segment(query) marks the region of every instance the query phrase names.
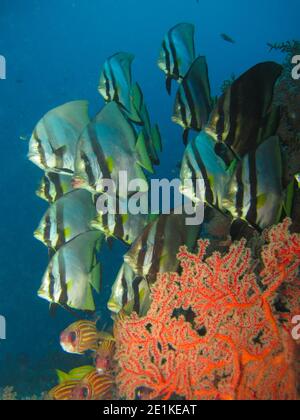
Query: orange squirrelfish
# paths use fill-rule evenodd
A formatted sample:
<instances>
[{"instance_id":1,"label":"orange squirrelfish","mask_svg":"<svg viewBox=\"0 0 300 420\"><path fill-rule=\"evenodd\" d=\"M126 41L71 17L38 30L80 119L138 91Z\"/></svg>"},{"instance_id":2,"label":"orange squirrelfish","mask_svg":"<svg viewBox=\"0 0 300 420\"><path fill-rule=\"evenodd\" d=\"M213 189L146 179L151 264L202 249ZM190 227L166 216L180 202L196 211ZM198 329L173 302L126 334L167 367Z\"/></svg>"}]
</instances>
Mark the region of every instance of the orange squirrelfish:
<instances>
[{"instance_id":1,"label":"orange squirrelfish","mask_svg":"<svg viewBox=\"0 0 300 420\"><path fill-rule=\"evenodd\" d=\"M49 392L49 396L51 400L64 401L71 400L74 390L78 385L81 382L77 381L67 381L57 386L50 391Z\"/></svg>"},{"instance_id":2,"label":"orange squirrelfish","mask_svg":"<svg viewBox=\"0 0 300 420\"><path fill-rule=\"evenodd\" d=\"M113 366L113 359L115 351L115 342L111 340L105 340L100 344L95 357L95 365L98 372L98 373L103 374L109 373L112 370Z\"/></svg>"},{"instance_id":3,"label":"orange squirrelfish","mask_svg":"<svg viewBox=\"0 0 300 420\"><path fill-rule=\"evenodd\" d=\"M67 353L78 354L82 354L86 351L90 350L92 351L96 351L100 342L108 338L112 338L110 334L103 332L99 332L96 326L96 322L84 320L75 323L71 325L64 331L62 333L60 337L60 343L62 347Z\"/></svg>"},{"instance_id":4,"label":"orange squirrelfish","mask_svg":"<svg viewBox=\"0 0 300 420\"><path fill-rule=\"evenodd\" d=\"M86 376L73 390L72 395L72 400L104 400L111 399L112 388L114 384L114 380L111 375L107 375L99 374L96 370Z\"/></svg>"}]
</instances>

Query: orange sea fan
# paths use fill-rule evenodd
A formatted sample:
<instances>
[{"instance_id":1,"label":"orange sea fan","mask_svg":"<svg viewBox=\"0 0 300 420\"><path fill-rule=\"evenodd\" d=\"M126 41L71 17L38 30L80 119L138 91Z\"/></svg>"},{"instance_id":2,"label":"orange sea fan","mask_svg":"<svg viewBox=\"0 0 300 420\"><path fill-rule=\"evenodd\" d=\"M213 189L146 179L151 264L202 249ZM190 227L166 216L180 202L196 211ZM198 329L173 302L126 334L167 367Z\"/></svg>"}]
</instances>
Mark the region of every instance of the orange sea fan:
<instances>
[{"instance_id":1,"label":"orange sea fan","mask_svg":"<svg viewBox=\"0 0 300 420\"><path fill-rule=\"evenodd\" d=\"M281 224L263 233L266 243L261 253L261 260L254 260L244 240L233 244L226 255L216 253L205 259L208 241L199 241L199 252L195 255L189 253L185 247L181 248L178 257L181 263L182 276L173 273L160 275L152 290L152 304L146 317L140 318L135 314L117 321L115 328L118 367L117 381L120 396L130 399L141 397L166 399L183 397L189 399L291 399L297 398L296 357L296 344L291 337L291 316L300 312L300 291L298 273L300 262L300 235L289 233L290 221L286 220Z\"/></svg>"}]
</instances>

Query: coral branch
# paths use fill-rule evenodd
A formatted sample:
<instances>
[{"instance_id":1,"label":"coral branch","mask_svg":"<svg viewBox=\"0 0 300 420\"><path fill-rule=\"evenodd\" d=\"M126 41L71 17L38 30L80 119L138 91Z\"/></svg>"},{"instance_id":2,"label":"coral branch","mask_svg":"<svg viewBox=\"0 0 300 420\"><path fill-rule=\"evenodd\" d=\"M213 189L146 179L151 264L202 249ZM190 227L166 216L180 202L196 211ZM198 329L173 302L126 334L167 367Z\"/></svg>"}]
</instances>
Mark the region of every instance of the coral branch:
<instances>
[{"instance_id":1,"label":"coral branch","mask_svg":"<svg viewBox=\"0 0 300 420\"><path fill-rule=\"evenodd\" d=\"M189 253L185 247L181 248L178 255L182 269L182 276L173 273L160 275L152 290L152 304L146 317L140 318L134 313L128 318L121 317L116 323L115 332L117 349L116 358L119 368L117 376L117 382L121 396L130 399L138 397L168 399L183 397L189 399L277 399L281 398L296 399L296 345L286 327L293 313L300 313L300 292L298 274L300 262L300 235L289 233L290 221L286 221L264 233L265 244L261 253L261 260L254 260L244 240L233 244L227 254L214 253L211 257L205 257L209 241L199 241L199 252L195 255Z\"/></svg>"}]
</instances>

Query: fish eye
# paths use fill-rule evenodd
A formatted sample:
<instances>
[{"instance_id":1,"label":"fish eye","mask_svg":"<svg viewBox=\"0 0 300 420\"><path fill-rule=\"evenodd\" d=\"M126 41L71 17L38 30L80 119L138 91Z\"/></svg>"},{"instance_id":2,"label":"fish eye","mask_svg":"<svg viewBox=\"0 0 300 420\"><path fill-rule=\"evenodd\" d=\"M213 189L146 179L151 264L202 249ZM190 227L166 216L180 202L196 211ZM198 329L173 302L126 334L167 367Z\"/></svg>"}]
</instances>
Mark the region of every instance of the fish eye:
<instances>
[{"instance_id":1,"label":"fish eye","mask_svg":"<svg viewBox=\"0 0 300 420\"><path fill-rule=\"evenodd\" d=\"M81 391L82 392L82 396L84 399L88 399L89 395L89 389L87 387L83 387Z\"/></svg>"},{"instance_id":2,"label":"fish eye","mask_svg":"<svg viewBox=\"0 0 300 420\"><path fill-rule=\"evenodd\" d=\"M77 336L76 332L72 331L69 335L69 338L71 343L75 343L77 338Z\"/></svg>"},{"instance_id":3,"label":"fish eye","mask_svg":"<svg viewBox=\"0 0 300 420\"><path fill-rule=\"evenodd\" d=\"M142 387L144 386L137 388L136 391L136 399L139 400L143 400L151 391L151 389L150 388Z\"/></svg>"}]
</instances>

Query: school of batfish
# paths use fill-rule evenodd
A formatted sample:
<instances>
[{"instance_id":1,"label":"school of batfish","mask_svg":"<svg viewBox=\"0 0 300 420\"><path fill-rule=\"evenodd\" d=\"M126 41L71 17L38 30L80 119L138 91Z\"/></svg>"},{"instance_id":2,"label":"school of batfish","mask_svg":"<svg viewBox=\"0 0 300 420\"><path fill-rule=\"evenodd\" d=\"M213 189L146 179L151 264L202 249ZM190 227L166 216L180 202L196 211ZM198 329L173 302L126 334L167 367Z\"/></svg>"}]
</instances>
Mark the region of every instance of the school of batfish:
<instances>
[{"instance_id":1,"label":"school of batfish","mask_svg":"<svg viewBox=\"0 0 300 420\"><path fill-rule=\"evenodd\" d=\"M186 226L184 215L173 213L169 215L135 215L103 214L96 209L96 201L107 194L105 180L113 180L117 186L119 171L127 171L128 180L142 179L148 185L155 166L159 165L162 148L162 138L157 124L152 124L140 85L133 80L132 71L133 55L122 52L109 57L103 65L98 89L106 104L93 119L88 114L89 103L83 100L67 103L48 112L37 124L30 140L28 158L45 172L36 195L49 202L50 206L33 235L49 249L49 261L38 295L49 302L52 309L58 306L71 310L92 312L96 311L95 293L101 293L101 271L99 253L104 240L121 240L127 247L123 264L113 285L108 307L115 317L134 312L141 316L146 314L150 306L150 291L158 273L178 272L179 264L176 257L179 247L185 245L193 251L198 240L208 238L218 247L226 246L228 239L240 239L244 234L251 235L277 223L285 216L291 196L286 194L288 185L283 184L284 163L281 140L277 133L280 120L280 109L273 104L274 88L282 72L282 66L274 62L259 63L237 78L219 98L212 98L206 57L197 55L194 39L195 27L185 22L172 28L163 40L158 62L159 68L165 73L167 93L172 94L172 84L178 83L172 120L183 128L183 139L186 147L182 160L180 175L182 183L181 192L197 206L203 198L197 195L197 180L205 181L205 203L204 222L199 226ZM112 397L114 386L113 373L114 335L98 332L95 323L83 320L62 333L61 344L67 352L81 354L88 350L94 352L94 364L67 373L59 372L59 385L50 393L53 399L103 399ZM119 189L116 193L119 207L125 198ZM183 185L185 180L191 180L188 188ZM299 183L299 174L294 174Z\"/></svg>"}]
</instances>

